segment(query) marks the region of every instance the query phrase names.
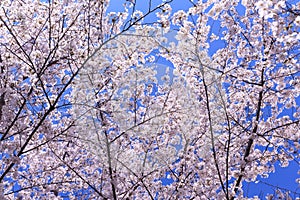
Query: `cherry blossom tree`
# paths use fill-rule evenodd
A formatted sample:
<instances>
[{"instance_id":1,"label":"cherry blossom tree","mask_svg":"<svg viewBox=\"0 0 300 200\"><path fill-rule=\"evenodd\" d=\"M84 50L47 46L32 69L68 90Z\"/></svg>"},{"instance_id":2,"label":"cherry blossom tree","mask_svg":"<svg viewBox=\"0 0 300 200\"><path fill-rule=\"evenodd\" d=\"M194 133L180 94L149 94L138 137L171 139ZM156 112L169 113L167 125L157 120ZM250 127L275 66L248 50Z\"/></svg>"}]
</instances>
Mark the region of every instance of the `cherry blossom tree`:
<instances>
[{"instance_id":1,"label":"cherry blossom tree","mask_svg":"<svg viewBox=\"0 0 300 200\"><path fill-rule=\"evenodd\" d=\"M300 4L286 1L225 0L221 1L186 1L190 6L187 10L172 11L172 1L162 1L158 3L148 0L144 11L138 10L139 1L124 1L124 12L108 12L109 0L87 1L1 1L0 22L0 63L0 126L1 158L0 199L30 198L48 199L248 199L242 187L245 181L254 182L260 177L266 177L275 171L276 162L286 168L291 161L299 164L300 134L299 126L300 78L299 50L300 44ZM286 193L278 189L276 194L268 194L267 199L296 197L298 192ZM218 43L223 45L216 50L213 46ZM163 66L161 60L168 64Z\"/></svg>"}]
</instances>

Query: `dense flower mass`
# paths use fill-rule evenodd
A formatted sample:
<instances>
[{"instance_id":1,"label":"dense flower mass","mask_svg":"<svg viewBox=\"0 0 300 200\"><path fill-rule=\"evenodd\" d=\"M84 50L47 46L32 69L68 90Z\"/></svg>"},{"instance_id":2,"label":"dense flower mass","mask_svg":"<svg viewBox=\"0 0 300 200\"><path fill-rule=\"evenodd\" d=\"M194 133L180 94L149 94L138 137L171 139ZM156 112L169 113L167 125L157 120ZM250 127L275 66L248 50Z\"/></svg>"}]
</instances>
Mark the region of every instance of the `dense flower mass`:
<instances>
[{"instance_id":1,"label":"dense flower mass","mask_svg":"<svg viewBox=\"0 0 300 200\"><path fill-rule=\"evenodd\" d=\"M210 199L259 199L258 195L251 198L244 190L246 182L256 183L276 172L276 167L288 167L291 162L299 164L300 142L300 61L300 3L292 1L225 0L221 1L207 0L182 0L187 7L176 11L176 0L148 1L142 8L140 0L124 1L121 11L109 12L110 0L88 1L31 0L17 1L5 0L0 3L0 199ZM273 186L274 193L266 194L266 199L295 199L300 193Z\"/></svg>"}]
</instances>

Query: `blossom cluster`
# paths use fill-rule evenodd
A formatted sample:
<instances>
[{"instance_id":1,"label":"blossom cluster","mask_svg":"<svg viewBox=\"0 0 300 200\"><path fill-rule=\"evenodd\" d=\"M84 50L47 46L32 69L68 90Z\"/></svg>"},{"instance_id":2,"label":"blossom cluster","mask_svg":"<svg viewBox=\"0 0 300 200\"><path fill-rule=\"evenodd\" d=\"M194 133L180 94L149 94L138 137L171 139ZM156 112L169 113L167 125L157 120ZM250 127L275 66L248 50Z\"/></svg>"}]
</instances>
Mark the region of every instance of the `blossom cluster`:
<instances>
[{"instance_id":1,"label":"blossom cluster","mask_svg":"<svg viewBox=\"0 0 300 200\"><path fill-rule=\"evenodd\" d=\"M300 28L299 3L277 0L257 1L253 0L189 1L191 7L184 10L174 10L172 0L157 3L149 0L145 12L138 10L139 1L126 1L123 12L107 12L110 0L90 1L58 1L25 0L21 1L1 1L0 24L0 199L28 198L45 199L174 199L258 199L258 197L249 198L243 190L244 181L260 183L261 178L267 178L270 173L276 173L276 167L288 167L293 160L299 162L300 138L299 120L300 69L299 54ZM291 198L292 194L276 188L275 194L267 194L266 198ZM154 21L148 16L157 16Z\"/></svg>"}]
</instances>

